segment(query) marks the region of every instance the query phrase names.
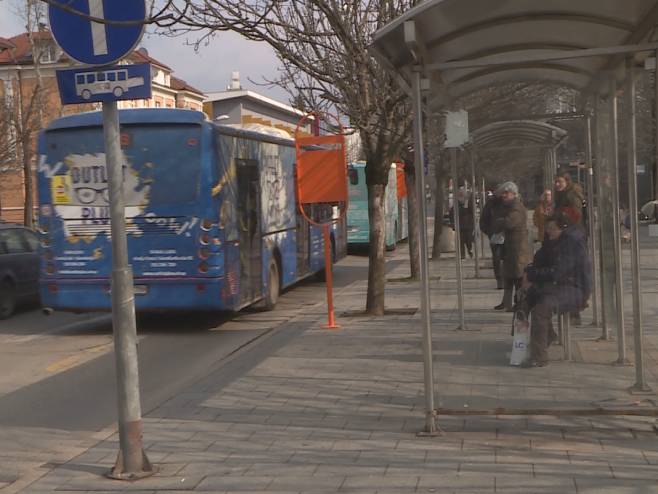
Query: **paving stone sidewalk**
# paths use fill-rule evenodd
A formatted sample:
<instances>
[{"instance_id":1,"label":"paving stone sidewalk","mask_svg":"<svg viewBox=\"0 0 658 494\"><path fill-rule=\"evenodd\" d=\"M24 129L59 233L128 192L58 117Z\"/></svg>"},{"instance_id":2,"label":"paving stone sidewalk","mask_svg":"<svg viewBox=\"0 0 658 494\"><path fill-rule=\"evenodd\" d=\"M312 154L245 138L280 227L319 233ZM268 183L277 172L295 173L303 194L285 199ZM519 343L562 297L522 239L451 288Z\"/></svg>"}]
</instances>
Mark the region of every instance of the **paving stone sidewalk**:
<instances>
[{"instance_id":1,"label":"paving stone sidewalk","mask_svg":"<svg viewBox=\"0 0 658 494\"><path fill-rule=\"evenodd\" d=\"M259 343L234 355L217 371L145 416L145 442L150 459L161 468L156 476L133 483L111 481L102 477L119 450L116 433L24 490L30 493L112 492L315 493L558 493L658 493L658 442L652 417L603 415L459 416L458 412L499 407L525 409L655 409L656 395L636 396L626 391L634 381L634 367L612 365L615 342L595 342L601 329L585 326L576 330L576 354L573 362L560 361L561 348L551 348L553 362L546 368L525 370L509 367L511 316L491 310L501 295L486 269L482 279L473 279L473 261L465 261L467 331L457 331L454 259L448 257L432 264L432 311L437 405L452 412L438 418L445 435L430 438L416 436L425 423L418 283L390 282L387 288L387 304L392 313L381 318L359 315L365 300L365 281L355 283L336 295L340 331L323 330L324 306L316 306ZM654 390L658 390L658 337L655 300L646 321L648 379ZM403 263L388 276L392 279L404 278L409 271ZM390 258L404 259L407 250L403 246ZM645 260L654 267L653 254Z\"/></svg>"}]
</instances>

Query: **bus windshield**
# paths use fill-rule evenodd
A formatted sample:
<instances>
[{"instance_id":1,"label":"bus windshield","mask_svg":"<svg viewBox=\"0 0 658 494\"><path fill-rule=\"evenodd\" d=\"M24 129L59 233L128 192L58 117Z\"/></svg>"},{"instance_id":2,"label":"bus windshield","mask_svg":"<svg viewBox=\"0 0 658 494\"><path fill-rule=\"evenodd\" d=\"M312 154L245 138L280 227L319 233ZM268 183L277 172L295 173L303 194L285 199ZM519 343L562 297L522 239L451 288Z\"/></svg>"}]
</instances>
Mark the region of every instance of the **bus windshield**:
<instances>
[{"instance_id":1,"label":"bus windshield","mask_svg":"<svg viewBox=\"0 0 658 494\"><path fill-rule=\"evenodd\" d=\"M200 127L195 125L147 125L131 126L121 126L121 146L125 161L123 166L125 206L139 207L193 203L198 197L200 166ZM109 206L109 200L102 128L97 127L52 130L46 133L46 166L54 171L52 187L56 189L59 183L69 193L53 194L53 202L60 206L100 207Z\"/></svg>"}]
</instances>

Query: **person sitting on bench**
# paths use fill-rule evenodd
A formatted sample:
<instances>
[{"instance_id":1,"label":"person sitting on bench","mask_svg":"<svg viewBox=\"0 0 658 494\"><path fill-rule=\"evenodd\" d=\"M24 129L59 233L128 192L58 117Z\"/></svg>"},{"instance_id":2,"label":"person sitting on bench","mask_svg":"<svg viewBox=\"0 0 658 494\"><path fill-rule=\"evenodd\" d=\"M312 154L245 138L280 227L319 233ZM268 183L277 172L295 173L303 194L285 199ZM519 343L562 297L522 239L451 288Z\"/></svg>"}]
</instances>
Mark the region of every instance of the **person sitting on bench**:
<instances>
[{"instance_id":1,"label":"person sitting on bench","mask_svg":"<svg viewBox=\"0 0 658 494\"><path fill-rule=\"evenodd\" d=\"M554 312L562 313L578 310L585 306L591 291L591 264L587 254L585 234L583 230L568 213L561 212L546 222L546 241L535 257L532 264L527 267L521 284L527 291L527 299L532 318L530 352L530 358L523 363L521 367L541 367L548 364L548 354L549 338L554 335L552 328L552 317Z\"/></svg>"}]
</instances>

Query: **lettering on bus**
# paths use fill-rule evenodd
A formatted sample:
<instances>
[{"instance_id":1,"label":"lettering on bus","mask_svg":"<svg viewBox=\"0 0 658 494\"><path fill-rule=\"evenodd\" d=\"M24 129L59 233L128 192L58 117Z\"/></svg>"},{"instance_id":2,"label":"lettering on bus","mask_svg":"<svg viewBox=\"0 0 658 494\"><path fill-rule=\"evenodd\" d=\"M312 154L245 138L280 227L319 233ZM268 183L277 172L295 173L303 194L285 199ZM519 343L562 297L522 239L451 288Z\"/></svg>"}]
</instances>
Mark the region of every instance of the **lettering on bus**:
<instances>
[{"instance_id":1,"label":"lettering on bus","mask_svg":"<svg viewBox=\"0 0 658 494\"><path fill-rule=\"evenodd\" d=\"M89 241L101 234L110 235L109 213L109 198L108 177L105 163L106 159L104 153L96 154L71 154L66 156L62 162L50 165L40 158L39 171L50 179L51 199L56 215L64 220L63 224L66 238L73 243L81 239ZM127 162L123 167L124 195L127 217L139 215L148 204L151 185L140 179L139 175ZM140 235L143 233L138 223L127 226L130 234ZM95 225L94 229L89 229L89 225Z\"/></svg>"},{"instance_id":2,"label":"lettering on bus","mask_svg":"<svg viewBox=\"0 0 658 494\"><path fill-rule=\"evenodd\" d=\"M148 251L148 255L142 255L133 257L133 262L143 262L148 264L148 268L153 269L158 269L158 271L145 271L143 274L147 276L182 276L188 274L184 271L162 271L159 269L181 269L179 264L196 260L194 256L186 255L179 255L175 249L153 249Z\"/></svg>"}]
</instances>

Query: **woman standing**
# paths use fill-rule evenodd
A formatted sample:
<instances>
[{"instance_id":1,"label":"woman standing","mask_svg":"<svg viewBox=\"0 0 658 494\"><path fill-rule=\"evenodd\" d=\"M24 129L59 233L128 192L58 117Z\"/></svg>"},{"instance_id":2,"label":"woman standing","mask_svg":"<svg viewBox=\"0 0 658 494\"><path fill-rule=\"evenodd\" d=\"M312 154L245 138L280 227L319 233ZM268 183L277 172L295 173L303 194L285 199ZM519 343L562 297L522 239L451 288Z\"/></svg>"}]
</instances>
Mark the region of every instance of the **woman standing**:
<instances>
[{"instance_id":1,"label":"woman standing","mask_svg":"<svg viewBox=\"0 0 658 494\"><path fill-rule=\"evenodd\" d=\"M538 204L534 211L533 218L534 224L537 228L538 233L537 237L537 241L541 243L545 238L545 225L547 221L554 213L554 206L552 196L552 189L545 189L541 196Z\"/></svg>"},{"instance_id":2,"label":"woman standing","mask_svg":"<svg viewBox=\"0 0 658 494\"><path fill-rule=\"evenodd\" d=\"M505 310L509 312L513 311L514 291L519 289L525 268L530 260L527 224L527 211L518 196L518 186L512 182L506 182L500 186L499 190L503 203L502 216L496 219L494 225L494 233L504 232L504 255L503 264L504 286L504 295L501 303L494 310Z\"/></svg>"}]
</instances>

